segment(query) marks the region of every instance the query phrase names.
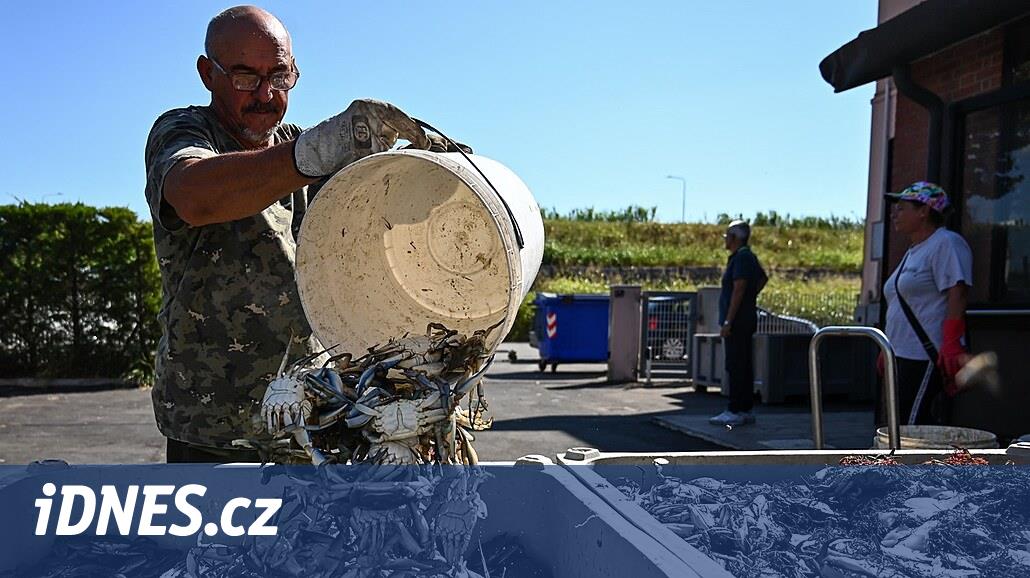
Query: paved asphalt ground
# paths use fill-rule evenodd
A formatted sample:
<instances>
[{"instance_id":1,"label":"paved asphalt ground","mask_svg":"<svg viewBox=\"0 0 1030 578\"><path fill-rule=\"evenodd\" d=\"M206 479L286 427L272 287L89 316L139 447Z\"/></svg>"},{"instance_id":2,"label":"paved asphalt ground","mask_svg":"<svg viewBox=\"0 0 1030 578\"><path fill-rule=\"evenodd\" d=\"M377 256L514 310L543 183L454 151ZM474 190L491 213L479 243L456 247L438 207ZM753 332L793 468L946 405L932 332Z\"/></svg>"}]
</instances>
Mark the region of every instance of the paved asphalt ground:
<instances>
[{"instance_id":1,"label":"paved asphalt ground","mask_svg":"<svg viewBox=\"0 0 1030 578\"><path fill-rule=\"evenodd\" d=\"M587 446L609 451L682 451L722 449L714 444L657 426L651 418L691 410L715 414L723 408L724 401L714 394L699 394L680 382L654 387L612 385L604 383L605 365L560 365L557 373L539 373L534 357L536 352L523 344L505 344L486 380L486 393L494 423L493 429L477 433L476 447L483 461L508 461L530 453L552 456L570 447ZM45 391L21 388L10 388L0 391L0 464L21 464L44 458L60 458L72 463L134 463L157 462L164 460L164 440L155 427L148 389L108 389ZM505 351L514 347L520 356L517 363L507 361Z\"/></svg>"}]
</instances>

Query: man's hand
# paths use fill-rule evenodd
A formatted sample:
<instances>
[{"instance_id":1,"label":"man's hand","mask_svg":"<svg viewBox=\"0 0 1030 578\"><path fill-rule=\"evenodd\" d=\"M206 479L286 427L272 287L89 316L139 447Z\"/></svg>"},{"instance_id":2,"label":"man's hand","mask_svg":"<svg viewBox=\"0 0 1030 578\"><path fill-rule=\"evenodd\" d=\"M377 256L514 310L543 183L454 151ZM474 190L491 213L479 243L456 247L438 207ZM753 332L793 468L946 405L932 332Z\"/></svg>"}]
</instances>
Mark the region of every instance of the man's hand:
<instances>
[{"instance_id":1,"label":"man's hand","mask_svg":"<svg viewBox=\"0 0 1030 578\"><path fill-rule=\"evenodd\" d=\"M469 155L473 154L473 149L467 145L459 142L446 140L442 136L435 134L430 134L428 137L431 143L429 149L432 152L444 153L446 152L453 153L461 151ZM415 148L413 145L405 148Z\"/></svg>"},{"instance_id":2,"label":"man's hand","mask_svg":"<svg viewBox=\"0 0 1030 578\"><path fill-rule=\"evenodd\" d=\"M429 138L413 119L392 104L370 99L360 99L353 102L345 111L302 132L295 141L294 158L297 170L302 175L313 178L326 176L363 157L391 149L399 138L410 141L416 148L427 149L431 146Z\"/></svg>"},{"instance_id":3,"label":"man's hand","mask_svg":"<svg viewBox=\"0 0 1030 578\"><path fill-rule=\"evenodd\" d=\"M720 329L720 336L723 338L729 337L731 334L731 323L727 322Z\"/></svg>"}]
</instances>

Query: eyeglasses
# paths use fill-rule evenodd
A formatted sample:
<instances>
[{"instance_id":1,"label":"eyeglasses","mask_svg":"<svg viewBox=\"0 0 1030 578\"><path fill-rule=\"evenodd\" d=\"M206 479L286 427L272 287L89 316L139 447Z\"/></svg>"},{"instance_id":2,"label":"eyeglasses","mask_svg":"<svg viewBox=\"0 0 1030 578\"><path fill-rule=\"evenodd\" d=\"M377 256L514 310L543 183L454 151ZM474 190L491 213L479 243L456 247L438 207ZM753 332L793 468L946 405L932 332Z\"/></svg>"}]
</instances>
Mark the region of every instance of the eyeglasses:
<instances>
[{"instance_id":1,"label":"eyeglasses","mask_svg":"<svg viewBox=\"0 0 1030 578\"><path fill-rule=\"evenodd\" d=\"M276 72L266 76L254 73L244 72L227 72L214 58L208 57L217 70L228 77L237 91L251 92L257 89L266 77L272 90L278 91L287 91L295 87L300 75L294 64L294 71Z\"/></svg>"}]
</instances>

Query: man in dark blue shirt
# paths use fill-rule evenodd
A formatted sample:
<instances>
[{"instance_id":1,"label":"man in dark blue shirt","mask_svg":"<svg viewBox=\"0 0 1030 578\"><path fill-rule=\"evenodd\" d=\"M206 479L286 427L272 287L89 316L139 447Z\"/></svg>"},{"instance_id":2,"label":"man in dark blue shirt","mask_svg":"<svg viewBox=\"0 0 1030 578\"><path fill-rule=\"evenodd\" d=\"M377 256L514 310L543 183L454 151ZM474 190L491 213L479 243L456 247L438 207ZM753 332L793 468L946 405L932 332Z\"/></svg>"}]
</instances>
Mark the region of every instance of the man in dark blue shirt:
<instances>
[{"instance_id":1,"label":"man in dark blue shirt","mask_svg":"<svg viewBox=\"0 0 1030 578\"><path fill-rule=\"evenodd\" d=\"M719 308L720 333L724 340L725 366L729 378L730 400L728 410L710 419L710 423L717 425L742 425L755 422L754 416L751 412L753 404L753 381L752 339L757 327L757 296L764 287L768 279L760 263L749 247L750 227L745 221L733 221L729 225L724 236L726 249L731 252L722 281Z\"/></svg>"}]
</instances>

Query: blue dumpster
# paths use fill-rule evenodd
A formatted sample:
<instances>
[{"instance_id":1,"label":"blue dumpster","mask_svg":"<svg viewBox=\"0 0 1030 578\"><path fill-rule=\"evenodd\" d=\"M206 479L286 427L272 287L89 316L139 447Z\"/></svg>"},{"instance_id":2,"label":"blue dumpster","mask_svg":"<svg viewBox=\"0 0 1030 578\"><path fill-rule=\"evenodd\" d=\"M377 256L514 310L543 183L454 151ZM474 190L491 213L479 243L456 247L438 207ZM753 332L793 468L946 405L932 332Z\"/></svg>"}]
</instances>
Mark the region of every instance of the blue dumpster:
<instances>
[{"instance_id":1,"label":"blue dumpster","mask_svg":"<svg viewBox=\"0 0 1030 578\"><path fill-rule=\"evenodd\" d=\"M542 372L548 363L554 372L559 363L574 363L605 362L608 358L608 337L609 295L571 294L559 295L548 293L537 293L534 303L535 307L534 330L540 355L539 367Z\"/></svg>"}]
</instances>

